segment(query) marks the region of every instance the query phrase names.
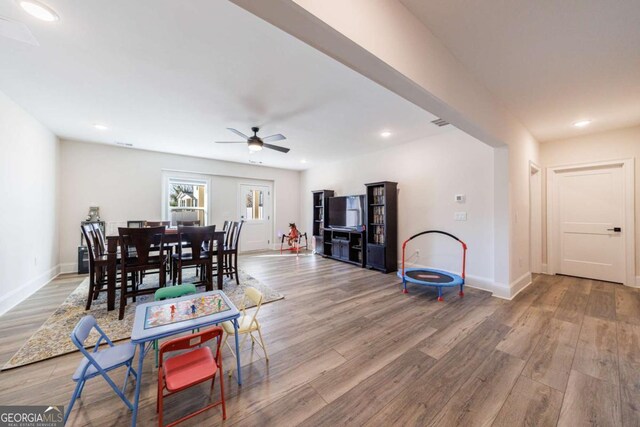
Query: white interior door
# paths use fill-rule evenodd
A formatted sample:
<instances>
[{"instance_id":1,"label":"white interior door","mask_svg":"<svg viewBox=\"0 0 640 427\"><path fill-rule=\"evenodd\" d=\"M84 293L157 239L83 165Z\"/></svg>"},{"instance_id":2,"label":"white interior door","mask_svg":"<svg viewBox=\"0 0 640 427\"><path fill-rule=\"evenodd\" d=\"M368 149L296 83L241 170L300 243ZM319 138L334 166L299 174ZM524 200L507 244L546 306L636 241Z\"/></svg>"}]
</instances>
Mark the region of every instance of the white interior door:
<instances>
[{"instance_id":1,"label":"white interior door","mask_svg":"<svg viewBox=\"0 0 640 427\"><path fill-rule=\"evenodd\" d=\"M272 191L269 186L262 185L240 184L239 189L239 215L240 219L245 221L241 232L240 241L240 251L252 251L268 249L270 245L272 209L271 196Z\"/></svg>"},{"instance_id":2,"label":"white interior door","mask_svg":"<svg viewBox=\"0 0 640 427\"><path fill-rule=\"evenodd\" d=\"M625 282L625 231L623 225L625 205L623 171L621 165L608 165L600 167L587 168L556 173L555 192L557 198L555 202L557 219L554 224L558 239L558 273L620 283Z\"/></svg>"}]
</instances>

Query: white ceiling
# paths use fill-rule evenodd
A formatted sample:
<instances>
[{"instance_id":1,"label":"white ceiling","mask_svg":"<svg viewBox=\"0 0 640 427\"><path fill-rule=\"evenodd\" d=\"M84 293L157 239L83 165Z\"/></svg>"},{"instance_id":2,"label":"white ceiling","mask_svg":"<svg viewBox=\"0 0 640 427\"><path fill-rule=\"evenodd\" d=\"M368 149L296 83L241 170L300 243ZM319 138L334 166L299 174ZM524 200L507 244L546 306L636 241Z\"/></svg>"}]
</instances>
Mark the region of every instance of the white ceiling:
<instances>
[{"instance_id":1,"label":"white ceiling","mask_svg":"<svg viewBox=\"0 0 640 427\"><path fill-rule=\"evenodd\" d=\"M279 132L289 138L276 144L291 148L289 155L265 150L250 157L266 165L294 169L302 169L345 156L381 149L445 131L452 127L438 128L430 123L435 117L267 23L226 1L194 0L177 2L173 0L96 0L92 1L46 0L62 17L58 23L44 23L27 15L11 0L1 0L0 15L26 23L40 43L39 47L0 37L0 89L60 137L85 141L112 144L118 141L133 144L135 148L243 162L250 159L246 145L215 145L214 140L239 140L225 127L233 127L247 134L251 125L259 125L263 136ZM105 123L111 130L102 132L93 128L93 123ZM387 128L393 132L392 138L383 139L378 134Z\"/></svg>"},{"instance_id":2,"label":"white ceiling","mask_svg":"<svg viewBox=\"0 0 640 427\"><path fill-rule=\"evenodd\" d=\"M543 0L495 0L479 1L457 0L400 0L404 5L425 24L470 71L484 85L507 106L540 141L544 141L598 131L640 124L640 0ZM593 124L581 130L571 124L582 119L591 119Z\"/></svg>"}]
</instances>

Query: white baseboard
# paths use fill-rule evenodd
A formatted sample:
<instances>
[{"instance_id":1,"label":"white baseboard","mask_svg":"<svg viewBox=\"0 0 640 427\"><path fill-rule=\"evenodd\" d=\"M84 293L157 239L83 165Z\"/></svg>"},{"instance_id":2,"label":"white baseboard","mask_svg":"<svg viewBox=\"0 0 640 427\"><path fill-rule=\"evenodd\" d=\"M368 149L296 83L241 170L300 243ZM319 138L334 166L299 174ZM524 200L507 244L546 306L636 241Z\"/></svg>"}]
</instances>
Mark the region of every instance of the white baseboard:
<instances>
[{"instance_id":1,"label":"white baseboard","mask_svg":"<svg viewBox=\"0 0 640 427\"><path fill-rule=\"evenodd\" d=\"M28 282L18 286L12 291L4 295L0 299L0 315L4 314L12 308L16 306L43 287L56 277L58 276L60 269L60 265L56 265Z\"/></svg>"},{"instance_id":2,"label":"white baseboard","mask_svg":"<svg viewBox=\"0 0 640 427\"><path fill-rule=\"evenodd\" d=\"M532 283L532 277L530 272L527 272L521 276L521 277L514 281L510 285L510 295L507 299L511 300L520 292Z\"/></svg>"},{"instance_id":3,"label":"white baseboard","mask_svg":"<svg viewBox=\"0 0 640 427\"><path fill-rule=\"evenodd\" d=\"M465 286L466 286L491 292L493 296L500 298L509 298L509 287L504 284L498 283L490 279L471 275L467 275L465 278Z\"/></svg>"},{"instance_id":4,"label":"white baseboard","mask_svg":"<svg viewBox=\"0 0 640 427\"><path fill-rule=\"evenodd\" d=\"M635 285L633 285L630 287L640 288L640 276L636 276Z\"/></svg>"},{"instance_id":5,"label":"white baseboard","mask_svg":"<svg viewBox=\"0 0 640 427\"><path fill-rule=\"evenodd\" d=\"M78 269L77 268L78 266L76 262L73 262L69 263L64 263L59 265L59 273L62 274L77 273Z\"/></svg>"},{"instance_id":6,"label":"white baseboard","mask_svg":"<svg viewBox=\"0 0 640 427\"><path fill-rule=\"evenodd\" d=\"M544 274L548 274L548 265L545 263L542 264L542 269L541 273Z\"/></svg>"}]
</instances>

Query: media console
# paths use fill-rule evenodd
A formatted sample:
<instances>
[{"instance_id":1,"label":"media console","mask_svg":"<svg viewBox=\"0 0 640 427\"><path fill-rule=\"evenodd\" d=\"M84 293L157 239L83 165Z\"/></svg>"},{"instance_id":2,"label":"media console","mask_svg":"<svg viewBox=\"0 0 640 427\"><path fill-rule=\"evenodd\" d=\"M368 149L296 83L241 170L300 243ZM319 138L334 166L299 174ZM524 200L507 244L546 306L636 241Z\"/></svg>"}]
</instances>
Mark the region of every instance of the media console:
<instances>
[{"instance_id":1,"label":"media console","mask_svg":"<svg viewBox=\"0 0 640 427\"><path fill-rule=\"evenodd\" d=\"M332 190L313 191L314 214L313 219L313 232L315 253L333 259L389 273L397 270L397 183L385 181L369 184L365 184L366 188L364 214L362 220L363 227L356 229L329 227L331 220L327 201L335 195Z\"/></svg>"},{"instance_id":2,"label":"media console","mask_svg":"<svg viewBox=\"0 0 640 427\"><path fill-rule=\"evenodd\" d=\"M363 249L363 245L365 241L365 231L332 229L325 229L323 239L323 252L324 256L330 258L350 263L361 267L365 267L366 257Z\"/></svg>"}]
</instances>

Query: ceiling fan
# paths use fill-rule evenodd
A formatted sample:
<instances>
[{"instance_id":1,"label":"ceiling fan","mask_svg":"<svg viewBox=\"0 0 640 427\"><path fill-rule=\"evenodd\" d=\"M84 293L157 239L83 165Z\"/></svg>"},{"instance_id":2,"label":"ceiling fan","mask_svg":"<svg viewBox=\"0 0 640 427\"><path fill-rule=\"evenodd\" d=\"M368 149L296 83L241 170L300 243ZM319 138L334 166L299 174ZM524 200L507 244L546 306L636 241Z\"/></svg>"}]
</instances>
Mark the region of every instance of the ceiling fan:
<instances>
[{"instance_id":1,"label":"ceiling fan","mask_svg":"<svg viewBox=\"0 0 640 427\"><path fill-rule=\"evenodd\" d=\"M216 143L247 143L250 151L259 151L264 148L268 148L274 150L284 153L288 153L291 149L270 144L267 142L273 142L286 139L286 137L281 134L276 134L262 138L257 136L259 129L258 127L252 127L251 130L253 131L254 135L250 137L235 129L231 128L226 128L247 141L216 141Z\"/></svg>"}]
</instances>

